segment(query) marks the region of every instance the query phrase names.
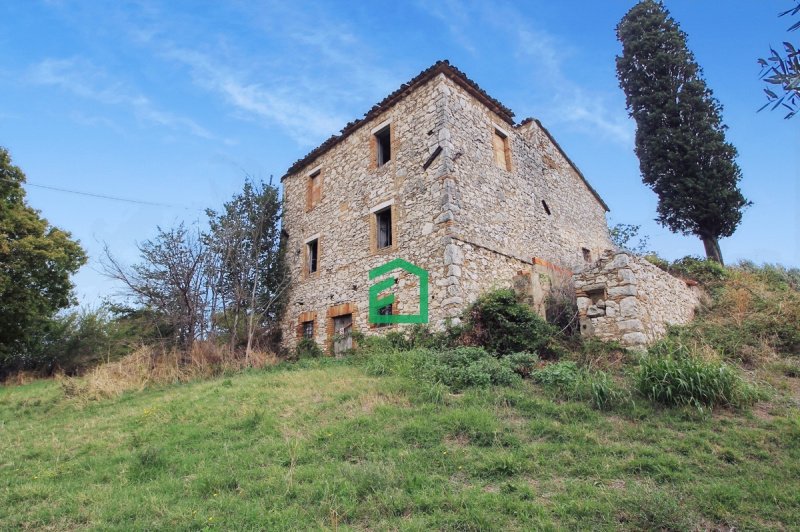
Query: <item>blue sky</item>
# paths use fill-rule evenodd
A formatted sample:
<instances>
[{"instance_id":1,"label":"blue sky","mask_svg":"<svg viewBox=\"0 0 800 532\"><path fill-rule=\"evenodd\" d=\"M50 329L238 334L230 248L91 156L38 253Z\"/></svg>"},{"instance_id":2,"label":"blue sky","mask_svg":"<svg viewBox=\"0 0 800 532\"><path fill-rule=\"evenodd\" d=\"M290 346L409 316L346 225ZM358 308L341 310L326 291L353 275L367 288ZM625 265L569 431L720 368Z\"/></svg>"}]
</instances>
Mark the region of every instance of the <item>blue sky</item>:
<instances>
[{"instance_id":1,"label":"blue sky","mask_svg":"<svg viewBox=\"0 0 800 532\"><path fill-rule=\"evenodd\" d=\"M0 142L27 174L30 183L158 203L163 205L131 204L28 186L28 201L53 223L73 233L89 251L90 261L75 278L79 300L93 305L117 287L98 272L104 242L124 263L137 260L135 244L153 236L157 227L204 219L205 207L217 208L241 188L246 175L277 180L293 162L437 59L448 59L515 112L518 120L531 115L542 120L610 206L609 222L639 224L655 250L669 259L704 252L699 239L675 235L654 223L656 198L641 182L633 147L634 124L628 117L615 75L614 58L621 51L613 28L635 1L518 2L422 1L415 2L127 1L14 0L0 4ZM665 3L689 37L689 44L724 110L729 140L739 149L745 195L754 202L736 234L720 243L727 262L748 259L800 267L800 118L786 121L781 113L755 112L764 102L756 58L767 55L769 46L800 35L786 33L790 22L775 15L793 4L787 0L707 2L669 0Z\"/></svg>"}]
</instances>

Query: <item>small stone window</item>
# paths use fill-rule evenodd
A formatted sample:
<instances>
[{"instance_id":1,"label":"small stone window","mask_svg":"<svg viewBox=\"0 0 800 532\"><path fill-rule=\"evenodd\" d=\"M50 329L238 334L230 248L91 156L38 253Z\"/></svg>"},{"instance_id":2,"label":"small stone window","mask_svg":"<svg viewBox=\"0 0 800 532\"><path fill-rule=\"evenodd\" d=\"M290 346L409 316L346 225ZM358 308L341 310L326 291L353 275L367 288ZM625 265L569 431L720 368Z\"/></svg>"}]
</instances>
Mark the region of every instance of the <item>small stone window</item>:
<instances>
[{"instance_id":1,"label":"small stone window","mask_svg":"<svg viewBox=\"0 0 800 532\"><path fill-rule=\"evenodd\" d=\"M379 211L375 212L376 230L376 234L377 240L376 245L378 249L380 249L392 246L393 239L392 230L392 214L391 205Z\"/></svg>"},{"instance_id":2,"label":"small stone window","mask_svg":"<svg viewBox=\"0 0 800 532\"><path fill-rule=\"evenodd\" d=\"M508 141L508 135L502 131L494 127L492 140L493 154L495 164L500 168L507 171L511 169L510 153Z\"/></svg>"},{"instance_id":3,"label":"small stone window","mask_svg":"<svg viewBox=\"0 0 800 532\"><path fill-rule=\"evenodd\" d=\"M376 154L377 166L381 166L389 162L391 159L392 154L391 149L391 126L389 124L374 134L377 153Z\"/></svg>"},{"instance_id":4,"label":"small stone window","mask_svg":"<svg viewBox=\"0 0 800 532\"><path fill-rule=\"evenodd\" d=\"M306 257L307 261L306 265L307 273L310 274L316 273L318 270L318 261L319 243L319 239L317 238L310 241L306 244Z\"/></svg>"},{"instance_id":5,"label":"small stone window","mask_svg":"<svg viewBox=\"0 0 800 532\"><path fill-rule=\"evenodd\" d=\"M314 335L314 321L306 321L302 323L302 334L303 338L309 339L313 339Z\"/></svg>"},{"instance_id":6,"label":"small stone window","mask_svg":"<svg viewBox=\"0 0 800 532\"><path fill-rule=\"evenodd\" d=\"M393 306L394 305L390 304L385 306L378 309L378 314L382 316L389 316L393 314ZM386 327L392 324L388 323L378 323L374 326L378 328L382 327Z\"/></svg>"},{"instance_id":7,"label":"small stone window","mask_svg":"<svg viewBox=\"0 0 800 532\"><path fill-rule=\"evenodd\" d=\"M318 169L309 174L307 183L306 206L306 210L310 211L320 203L322 192L322 181L321 170Z\"/></svg>"},{"instance_id":8,"label":"small stone window","mask_svg":"<svg viewBox=\"0 0 800 532\"><path fill-rule=\"evenodd\" d=\"M541 200L542 205L544 210L549 217L551 214L550 208L549 207L545 200Z\"/></svg>"},{"instance_id":9,"label":"small stone window","mask_svg":"<svg viewBox=\"0 0 800 532\"><path fill-rule=\"evenodd\" d=\"M582 252L584 261L589 265L592 261L591 251L590 250L586 248L582 248Z\"/></svg>"}]
</instances>

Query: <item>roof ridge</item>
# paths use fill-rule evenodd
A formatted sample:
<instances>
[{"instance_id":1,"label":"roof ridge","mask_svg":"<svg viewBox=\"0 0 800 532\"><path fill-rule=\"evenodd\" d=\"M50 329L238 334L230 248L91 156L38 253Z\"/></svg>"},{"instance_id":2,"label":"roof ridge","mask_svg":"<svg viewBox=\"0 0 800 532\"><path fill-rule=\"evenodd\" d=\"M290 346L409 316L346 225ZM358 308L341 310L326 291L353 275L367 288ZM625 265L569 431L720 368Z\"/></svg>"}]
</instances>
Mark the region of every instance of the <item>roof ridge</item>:
<instances>
[{"instance_id":1,"label":"roof ridge","mask_svg":"<svg viewBox=\"0 0 800 532\"><path fill-rule=\"evenodd\" d=\"M340 130L339 134L334 134L299 160L292 164L281 179L298 171L342 141L351 133L363 124L391 107L419 86L441 73L446 75L451 79L457 82L509 124L515 125L513 111L491 96L459 69L451 64L448 59L436 61L433 65L425 69L369 109L363 116L348 123Z\"/></svg>"}]
</instances>

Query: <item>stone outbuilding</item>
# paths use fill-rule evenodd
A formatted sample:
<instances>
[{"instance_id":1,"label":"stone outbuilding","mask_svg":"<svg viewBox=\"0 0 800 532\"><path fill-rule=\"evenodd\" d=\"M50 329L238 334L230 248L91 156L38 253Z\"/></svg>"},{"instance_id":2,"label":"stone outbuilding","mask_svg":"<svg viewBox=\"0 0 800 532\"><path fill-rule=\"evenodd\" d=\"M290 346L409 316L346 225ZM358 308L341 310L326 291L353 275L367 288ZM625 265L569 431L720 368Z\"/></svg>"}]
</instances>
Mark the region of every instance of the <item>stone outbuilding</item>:
<instances>
[{"instance_id":1,"label":"stone outbuilding","mask_svg":"<svg viewBox=\"0 0 800 532\"><path fill-rule=\"evenodd\" d=\"M513 112L492 97L445 60L425 70L296 163L283 175L283 227L292 279L282 328L285 345L291 348L304 336L336 351L349 347L348 333L356 330L369 335L403 325L369 323L369 272L398 257L429 272L428 314L431 327L443 327L447 320L457 320L464 307L485 291L495 287L521 287L540 313L554 275L568 274L594 262L604 251L612 248L606 222L607 205L539 121L531 118L515 123ZM411 315L420 313L419 279L399 271L392 289L395 301L379 310L382 315Z\"/></svg>"},{"instance_id":2,"label":"stone outbuilding","mask_svg":"<svg viewBox=\"0 0 800 532\"><path fill-rule=\"evenodd\" d=\"M676 278L665 272L642 257L630 253L609 251L603 254L597 262L577 273L574 278L581 333L605 340L616 340L626 347L643 347L662 337L670 325L686 324L692 320L701 301L702 293L697 283Z\"/></svg>"}]
</instances>

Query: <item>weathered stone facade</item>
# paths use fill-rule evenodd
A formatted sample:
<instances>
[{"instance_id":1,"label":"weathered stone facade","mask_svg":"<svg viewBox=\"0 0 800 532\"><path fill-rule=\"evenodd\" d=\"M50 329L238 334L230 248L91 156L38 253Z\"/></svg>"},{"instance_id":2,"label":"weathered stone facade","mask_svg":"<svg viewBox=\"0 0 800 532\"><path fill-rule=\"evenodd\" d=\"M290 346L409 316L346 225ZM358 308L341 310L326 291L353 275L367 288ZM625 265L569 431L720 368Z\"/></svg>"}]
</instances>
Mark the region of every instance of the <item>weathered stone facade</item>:
<instances>
[{"instance_id":1,"label":"weathered stone facade","mask_svg":"<svg viewBox=\"0 0 800 532\"><path fill-rule=\"evenodd\" d=\"M607 252L594 265L579 272L574 278L582 334L594 336L604 340L619 340L623 345L631 347L642 347L662 337L669 325L685 324L691 321L700 302L699 287L694 286L665 272L641 257L626 252Z\"/></svg>"},{"instance_id":2,"label":"weathered stone facade","mask_svg":"<svg viewBox=\"0 0 800 532\"><path fill-rule=\"evenodd\" d=\"M538 121L527 120L515 125L512 113L448 63L440 61L373 108L362 120L356 121L294 165L284 177L284 229L287 235L288 257L292 281L283 329L285 344L291 348L304 332L324 346L331 346L336 316L352 315L352 329L368 334L392 329L395 325L379 328L368 322L369 270L400 257L430 272L429 314L431 326L440 327L484 291L497 286L511 286L527 276L535 284L530 292L540 307L542 302L540 275L553 270L572 270L591 262L610 246L603 202ZM394 314L414 314L420 308L418 279L402 273L395 287ZM379 242L378 213L391 213L391 245L380 247ZM388 126L391 159L381 165L384 149L379 138ZM317 248L317 272L309 272L309 257L314 240Z\"/></svg>"}]
</instances>

